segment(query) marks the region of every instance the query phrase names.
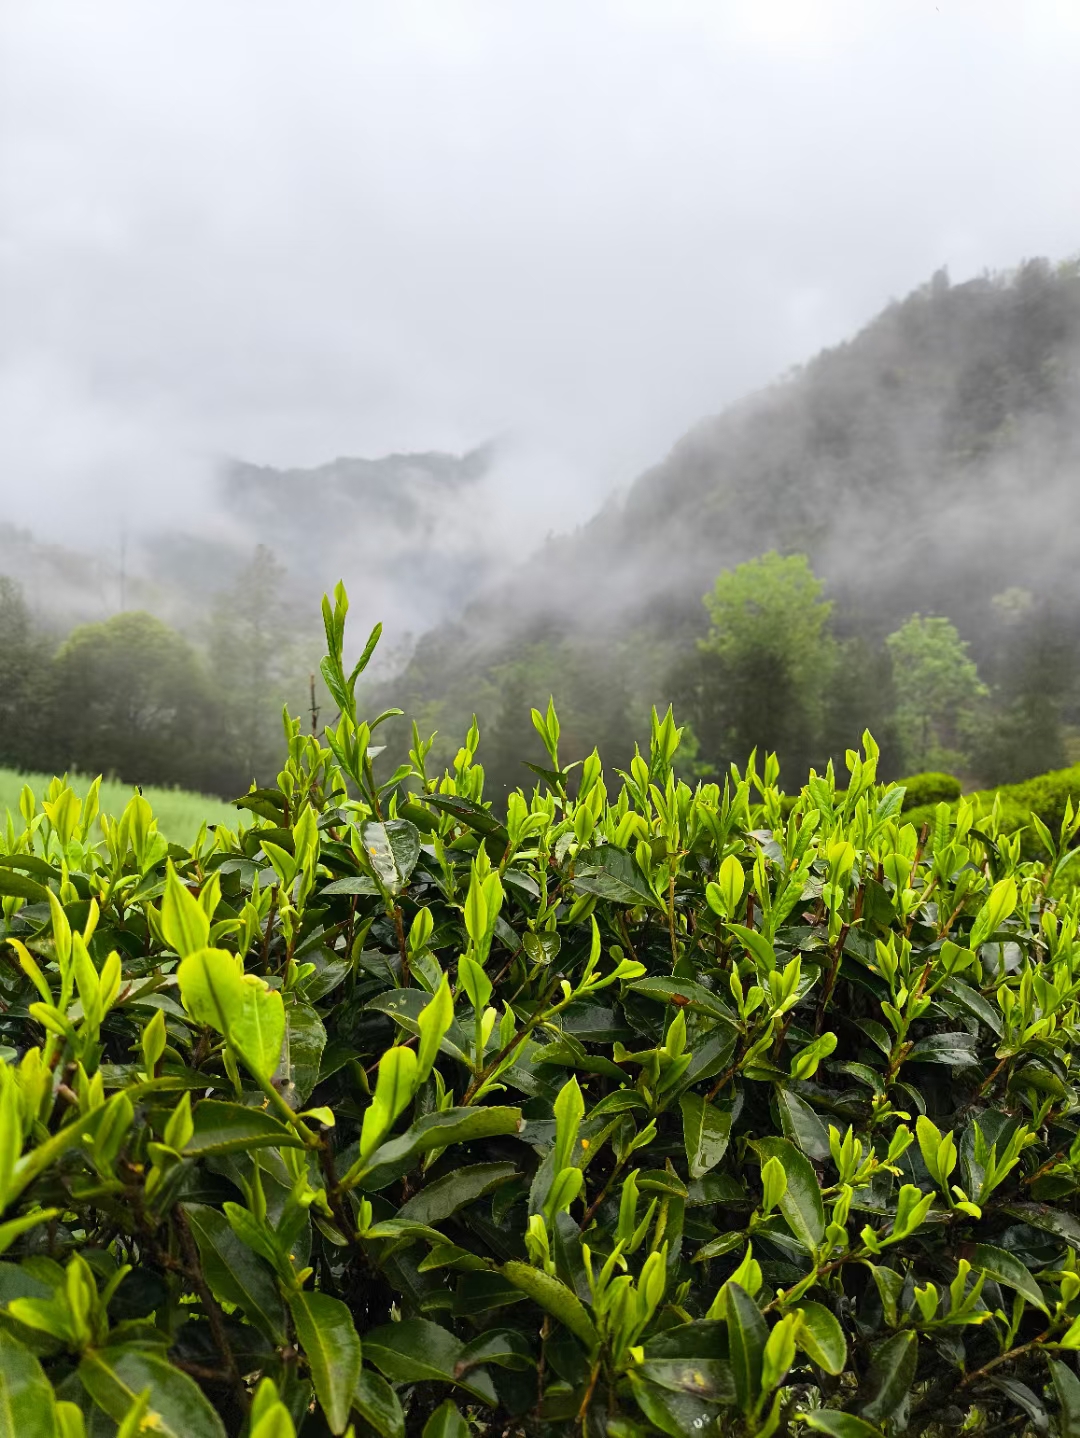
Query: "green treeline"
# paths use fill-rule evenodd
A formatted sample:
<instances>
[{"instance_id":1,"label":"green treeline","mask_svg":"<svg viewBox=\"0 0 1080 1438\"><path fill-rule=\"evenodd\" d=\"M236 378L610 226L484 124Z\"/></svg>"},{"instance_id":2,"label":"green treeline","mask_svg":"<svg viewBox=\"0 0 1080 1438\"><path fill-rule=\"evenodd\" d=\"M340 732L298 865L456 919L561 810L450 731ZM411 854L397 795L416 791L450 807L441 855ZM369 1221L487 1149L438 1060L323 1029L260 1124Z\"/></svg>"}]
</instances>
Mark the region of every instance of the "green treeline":
<instances>
[{"instance_id":1,"label":"green treeline","mask_svg":"<svg viewBox=\"0 0 1080 1438\"><path fill-rule=\"evenodd\" d=\"M494 787L508 790L525 781L521 755L539 761L528 710L553 695L563 724L564 751L579 760L593 747L587 736L598 732L603 751L625 766L633 755L633 733L654 703L662 712L669 704L687 729L680 756L687 776L718 777L753 750L776 752L784 774L838 762L867 726L882 738L882 769L892 777L941 769L986 786L1014 782L1066 765L1076 716L1075 645L1069 627L1025 590L1009 589L993 599L976 653L948 617L913 613L882 636L858 627L850 613L840 614L804 555L771 552L723 571L703 599L697 631L663 644L642 630L615 638L566 631L532 636L512 661L493 664L467 683L443 675L443 697L418 703L431 688L436 657L421 647L407 672L379 695L413 709L424 731L456 732L474 711L480 717L485 768Z\"/></svg>"},{"instance_id":2,"label":"green treeline","mask_svg":"<svg viewBox=\"0 0 1080 1438\"><path fill-rule=\"evenodd\" d=\"M435 742L434 759L452 764L458 736L477 718L492 795L532 781L522 761L543 763L528 713L555 696L568 758L581 760L594 748L625 769L654 704L690 726L679 755L685 773L722 774L756 747L776 751L786 776L841 758L867 726L881 741L881 772L889 778L936 767L958 773L969 787L1019 781L1080 759L1080 581L1072 549L1080 512L1075 476L1080 466L1080 262L1029 261L1014 272L951 285L944 272L792 375L692 429L666 457L577 531L546 544L482 589L463 615L426 632L392 678L367 682L372 708L402 707ZM182 784L227 795L276 775L281 704L305 713L318 639L297 617L312 612L294 577L323 578L343 534L371 549L374 518L410 491L399 464L323 474L318 524L293 534L284 497L313 478L250 470L229 503L259 520L252 534L273 539L293 577L266 550L206 608L205 595L227 571L217 550L174 540L169 563L184 574L184 633L142 614L123 614L65 635L42 631L10 584L0 585L0 765L41 770L80 768L143 783ZM470 497L452 463L444 476L468 522ZM409 501L410 525L423 513L438 540L440 510ZM417 593L436 583L429 563L408 572ZM407 742L392 740L382 763L404 762ZM365 622L395 621L395 613L367 612Z\"/></svg>"},{"instance_id":3,"label":"green treeline","mask_svg":"<svg viewBox=\"0 0 1080 1438\"><path fill-rule=\"evenodd\" d=\"M245 791L253 779L274 774L279 766L282 705L305 709L319 636L299 627L287 595L284 570L267 549L260 547L235 584L217 597L200 631L188 637L147 612L125 612L58 636L37 626L17 585L0 575L0 768L102 774L132 783L173 786L229 796Z\"/></svg>"},{"instance_id":4,"label":"green treeline","mask_svg":"<svg viewBox=\"0 0 1080 1438\"><path fill-rule=\"evenodd\" d=\"M1080 468L1080 264L1031 261L1012 273L951 285L944 272L785 379L697 425L663 459L577 531L548 544L462 618L423 637L407 670L382 697L414 714L426 732L461 733L476 712L484 735L484 761L501 788L522 782L521 760L531 742L527 708L554 693L572 756L582 758L594 744L625 767L653 702L692 724L700 762L719 773L756 745L776 748L787 775L842 755L867 724L882 743L883 771L902 775L930 755L978 784L1015 780L1069 761L1069 731L1078 723L1080 580L1071 549L1080 510L1075 476ZM825 587L820 593L794 558L802 554ZM786 557L787 569L764 564L771 552Z\"/></svg>"},{"instance_id":5,"label":"green treeline","mask_svg":"<svg viewBox=\"0 0 1080 1438\"><path fill-rule=\"evenodd\" d=\"M446 739L477 715L483 736L482 758L493 790L504 792L529 779L521 755L540 761L529 712L553 695L562 718L564 754L582 760L596 738L617 763L629 764L635 725L651 706L672 707L686 727L681 768L688 778L720 776L754 749L776 753L783 773L838 762L865 727L882 736L882 768L890 777L939 769L987 786L1014 782L1067 764L1074 692L1068 654L1053 622L1024 590L1006 590L992 602L996 639L977 658L949 618L913 614L880 640L845 630L805 555L769 553L723 571L703 598L699 633L676 645L649 644L637 634L607 645L586 633L533 638L508 662L492 666L465 696L452 684L443 699L415 706L423 734L436 733L435 756L450 763L454 754ZM236 584L218 598L198 643L146 613L126 613L76 629L60 641L37 630L15 585L0 579L0 767L103 773L132 783L175 785L229 796L274 778L282 704L307 711L314 638L297 630L285 593L283 568L262 548ZM416 678L423 651L397 679L379 686L378 698L397 703ZM324 722L333 716L319 697Z\"/></svg>"}]
</instances>

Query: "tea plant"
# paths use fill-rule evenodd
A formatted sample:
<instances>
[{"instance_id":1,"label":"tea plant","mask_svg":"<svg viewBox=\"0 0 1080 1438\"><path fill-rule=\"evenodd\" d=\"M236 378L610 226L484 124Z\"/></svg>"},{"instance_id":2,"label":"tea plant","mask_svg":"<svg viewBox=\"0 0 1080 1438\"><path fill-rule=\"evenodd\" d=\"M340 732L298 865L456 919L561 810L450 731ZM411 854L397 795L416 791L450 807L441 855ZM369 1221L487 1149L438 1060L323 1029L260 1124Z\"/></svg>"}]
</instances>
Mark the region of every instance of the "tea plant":
<instances>
[{"instance_id":1,"label":"tea plant","mask_svg":"<svg viewBox=\"0 0 1080 1438\"><path fill-rule=\"evenodd\" d=\"M917 829L903 817L904 789L877 784L874 740L785 802L773 758L693 789L672 773L681 735L669 711L624 773L605 775L599 754L565 765L554 706L532 715L550 764L498 814L486 801L475 724L447 773L428 772L431 742L414 729L408 763L382 775L378 731L400 715L360 716L355 689L379 632L350 671L343 660L347 598L324 601L328 653L322 672L340 713L320 737L286 717L287 754L276 785L240 799L248 827L203 829L189 850L166 841L142 796L96 831L96 798L56 784L40 807L27 791L0 847L0 1201L0 1432L53 1437L151 1432L194 1438L336 1434L767 1435L810 1428L842 1438L909 1432L1080 1432L1080 1250L1077 1070L1080 905L1068 878L1080 818L1071 805L1036 857L964 799Z\"/></svg>"}]
</instances>

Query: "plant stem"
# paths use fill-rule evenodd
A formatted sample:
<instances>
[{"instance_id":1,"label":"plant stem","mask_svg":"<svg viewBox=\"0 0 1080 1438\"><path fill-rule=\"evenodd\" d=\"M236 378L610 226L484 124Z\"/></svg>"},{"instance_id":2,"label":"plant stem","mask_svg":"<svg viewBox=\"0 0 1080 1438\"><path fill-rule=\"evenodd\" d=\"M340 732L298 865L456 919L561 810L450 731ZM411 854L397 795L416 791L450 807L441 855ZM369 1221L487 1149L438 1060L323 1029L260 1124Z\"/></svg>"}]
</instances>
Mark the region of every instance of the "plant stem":
<instances>
[{"instance_id":1,"label":"plant stem","mask_svg":"<svg viewBox=\"0 0 1080 1438\"><path fill-rule=\"evenodd\" d=\"M172 1212L184 1252L189 1276L206 1312L215 1343L224 1361L227 1375L243 1414L248 1411L248 1393L240 1373L224 1327L224 1317L220 1307L210 1290L202 1271L199 1253L190 1230L187 1218L182 1206L178 1204Z\"/></svg>"},{"instance_id":2,"label":"plant stem","mask_svg":"<svg viewBox=\"0 0 1080 1438\"><path fill-rule=\"evenodd\" d=\"M977 1370L965 1376L960 1382L958 1386L964 1388L987 1374L1005 1362L1015 1359L1023 1354L1041 1347L1044 1343L1050 1330L1046 1328L1044 1332L1029 1342L1012 1349L994 1358Z\"/></svg>"},{"instance_id":3,"label":"plant stem","mask_svg":"<svg viewBox=\"0 0 1080 1438\"><path fill-rule=\"evenodd\" d=\"M625 1165L625 1160L617 1162L598 1195L587 1209L579 1226L579 1231L585 1232L599 1207L607 1196L615 1179Z\"/></svg>"},{"instance_id":4,"label":"plant stem","mask_svg":"<svg viewBox=\"0 0 1080 1438\"><path fill-rule=\"evenodd\" d=\"M587 1415L600 1373L601 1364L597 1363L593 1368L588 1386L577 1415L577 1422L584 1433Z\"/></svg>"}]
</instances>

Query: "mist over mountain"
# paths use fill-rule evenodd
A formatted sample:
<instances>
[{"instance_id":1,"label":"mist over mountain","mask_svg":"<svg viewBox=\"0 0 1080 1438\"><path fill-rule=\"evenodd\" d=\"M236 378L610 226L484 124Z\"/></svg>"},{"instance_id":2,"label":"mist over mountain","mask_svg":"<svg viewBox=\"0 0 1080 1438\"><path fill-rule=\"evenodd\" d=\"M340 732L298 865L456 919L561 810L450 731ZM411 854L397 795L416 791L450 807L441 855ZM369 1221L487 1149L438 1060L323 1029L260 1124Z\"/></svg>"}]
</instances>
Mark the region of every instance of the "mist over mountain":
<instances>
[{"instance_id":1,"label":"mist over mountain","mask_svg":"<svg viewBox=\"0 0 1080 1438\"><path fill-rule=\"evenodd\" d=\"M386 618L397 636L431 625L459 609L498 573L497 556L503 520L492 500L494 447L488 445L460 456L443 453L395 454L376 459L342 457L317 467L281 469L233 460L220 465L213 486L214 503L205 529L149 535L146 548L156 578L177 587L206 588L220 582L222 571L238 573L257 544L272 549L310 605L341 576L353 583L364 611ZM416 584L416 564L422 564L423 584ZM480 524L469 518L475 509L485 517Z\"/></svg>"},{"instance_id":2,"label":"mist over mountain","mask_svg":"<svg viewBox=\"0 0 1080 1438\"><path fill-rule=\"evenodd\" d=\"M396 454L376 459L340 458L318 467L282 469L235 460L220 461L192 504L186 524L118 534L109 549L85 549L41 540L27 529L0 522L0 572L19 583L33 611L54 630L107 617L125 608L145 609L183 629L196 631L216 596L235 582L259 545L272 550L285 567L292 600L315 617L320 594L343 575L353 584L364 612L379 615L392 626L396 640L454 614L500 573L499 555L513 523L498 505L493 445L458 456L444 453ZM417 565L421 566L424 583L416 584Z\"/></svg>"},{"instance_id":3,"label":"mist over mountain","mask_svg":"<svg viewBox=\"0 0 1080 1438\"><path fill-rule=\"evenodd\" d=\"M1044 629L1071 633L1080 618L1080 576L1074 559L1080 508L1080 266L1037 260L1008 273L951 285L944 271L878 316L858 334L757 395L696 426L667 457L574 534L550 543L514 577L471 604L460 619L423 637L407 670L388 689L396 703L456 736L474 710L512 750L528 727L527 707L545 701L550 690L563 697L575 746L589 729L624 753L650 702L665 703L680 690L674 672L708 627L701 597L720 571L771 550L806 554L826 586L838 632L876 642L914 612L949 616L986 667L992 665L1018 615L1037 615ZM861 716L851 713L849 743Z\"/></svg>"},{"instance_id":4,"label":"mist over mountain","mask_svg":"<svg viewBox=\"0 0 1080 1438\"><path fill-rule=\"evenodd\" d=\"M838 755L868 726L884 743L883 767L899 768L896 697L887 639L914 614L946 617L969 647L990 716L968 745L973 777L1017 777L1054 767L1080 732L1080 578L1074 557L1080 495L1080 264L1036 261L952 286L943 270L842 344L692 429L665 458L578 528L535 547L536 519L548 498L542 470L526 478L512 449L497 443L456 455L436 452L341 459L310 468L277 468L233 459L219 463L188 504L184 522L121 533L111 550L78 550L0 523L0 575L14 580L51 649L74 625L144 609L187 637L198 653L183 662L203 673L205 725L228 735L229 764L199 781L226 793L262 773L276 745L281 703L305 710L319 650L318 598L341 576L351 590L354 648L378 619L388 631L368 681L372 704L401 706L426 734L438 730L437 760L451 759L474 713L484 732L484 761L498 789L521 782L520 753L536 746L528 711L557 697L567 760L598 746L609 762L626 762L652 706L671 703L694 728L690 754L711 773L758 742L759 717L731 727L732 681L701 658L710 620L701 599L720 574L765 554L802 555L825 587L832 669L788 761L803 766ZM762 672L737 684L778 708L785 677Z\"/></svg>"}]
</instances>

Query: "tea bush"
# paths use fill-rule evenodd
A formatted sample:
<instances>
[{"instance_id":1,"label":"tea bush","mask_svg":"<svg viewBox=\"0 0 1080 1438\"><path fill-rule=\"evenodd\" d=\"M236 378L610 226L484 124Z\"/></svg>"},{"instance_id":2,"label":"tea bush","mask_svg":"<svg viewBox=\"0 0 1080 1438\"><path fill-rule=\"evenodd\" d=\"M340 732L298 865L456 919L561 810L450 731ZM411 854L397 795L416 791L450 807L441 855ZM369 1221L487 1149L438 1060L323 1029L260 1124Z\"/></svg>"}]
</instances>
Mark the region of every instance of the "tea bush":
<instances>
[{"instance_id":1,"label":"tea bush","mask_svg":"<svg viewBox=\"0 0 1080 1438\"><path fill-rule=\"evenodd\" d=\"M1038 863L967 801L940 810L930 843L902 816L903 788L878 785L870 735L843 778L812 774L785 819L775 760L691 789L671 772L680 736L669 711L625 773L605 777L598 755L563 767L555 709L533 717L550 759L533 794L512 793L503 818L485 804L475 725L446 774L428 775L430 744L415 731L408 764L379 777L377 732L396 712L361 720L354 689L378 634L349 674L342 661L346 597L324 605L329 652L322 671L341 713L321 741L287 719L288 754L276 786L244 796L251 827L201 833L190 849L168 844L139 795L94 843L95 799L60 787L9 827L0 855L0 1043L0 1433L53 1438L149 1432L195 1438L355 1435L768 1434L810 1428L842 1438L905 1432L1080 1432L1077 1075L1080 904L1067 881L1078 820L1070 803Z\"/></svg>"},{"instance_id":2,"label":"tea bush","mask_svg":"<svg viewBox=\"0 0 1080 1438\"><path fill-rule=\"evenodd\" d=\"M926 805L935 805L940 802L954 802L961 797L961 784L954 776L943 772L930 771L904 778L898 781L905 788L905 795L902 807L902 813Z\"/></svg>"},{"instance_id":3,"label":"tea bush","mask_svg":"<svg viewBox=\"0 0 1080 1438\"><path fill-rule=\"evenodd\" d=\"M1022 834L1022 852L1025 857L1046 856L1050 851L1042 836L1044 830L1059 832L1067 814L1072 812L1080 801L1080 765L1039 775L1021 783L976 792L968 796L978 815L993 813L993 824L998 831ZM919 800L919 804L905 809L906 818L917 827L936 822L937 802ZM953 798L942 793L940 800Z\"/></svg>"}]
</instances>

